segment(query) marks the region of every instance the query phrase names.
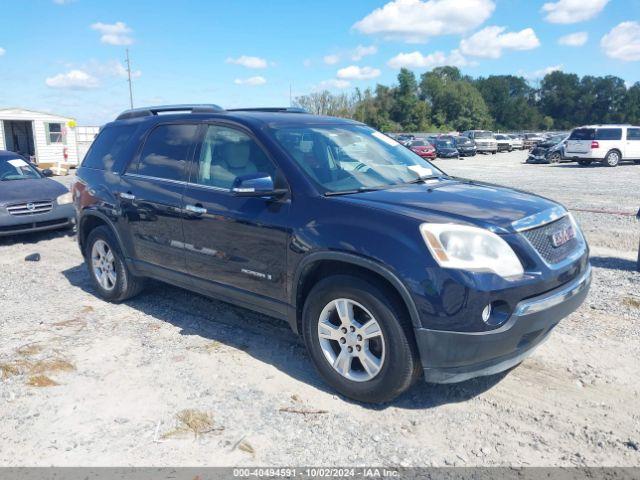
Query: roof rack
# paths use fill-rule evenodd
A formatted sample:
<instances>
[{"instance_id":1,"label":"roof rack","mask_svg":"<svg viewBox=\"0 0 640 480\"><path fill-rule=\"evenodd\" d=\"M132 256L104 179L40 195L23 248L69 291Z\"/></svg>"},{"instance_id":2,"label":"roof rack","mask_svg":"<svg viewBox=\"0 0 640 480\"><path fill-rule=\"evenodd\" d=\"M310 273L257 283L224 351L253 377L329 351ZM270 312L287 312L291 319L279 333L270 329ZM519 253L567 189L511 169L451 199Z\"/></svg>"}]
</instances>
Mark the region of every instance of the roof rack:
<instances>
[{"instance_id":1,"label":"roof rack","mask_svg":"<svg viewBox=\"0 0 640 480\"><path fill-rule=\"evenodd\" d=\"M227 111L234 112L240 112L244 111L251 112L259 112L282 113L309 113L306 109L298 107L261 107L255 108L243 108L227 109Z\"/></svg>"},{"instance_id":2,"label":"roof rack","mask_svg":"<svg viewBox=\"0 0 640 480\"><path fill-rule=\"evenodd\" d=\"M157 115L163 113L179 112L202 113L215 113L224 111L223 107L213 104L178 104L174 105L153 106L127 110L121 113L115 120L122 120Z\"/></svg>"}]
</instances>

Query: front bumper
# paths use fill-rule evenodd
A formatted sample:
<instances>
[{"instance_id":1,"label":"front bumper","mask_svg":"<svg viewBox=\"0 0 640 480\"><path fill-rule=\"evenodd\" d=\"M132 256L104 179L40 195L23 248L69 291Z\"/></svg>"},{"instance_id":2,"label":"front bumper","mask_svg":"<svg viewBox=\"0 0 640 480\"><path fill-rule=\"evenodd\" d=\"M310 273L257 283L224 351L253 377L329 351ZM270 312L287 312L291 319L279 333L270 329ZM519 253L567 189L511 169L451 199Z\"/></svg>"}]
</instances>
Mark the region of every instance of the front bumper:
<instances>
[{"instance_id":1,"label":"front bumper","mask_svg":"<svg viewBox=\"0 0 640 480\"><path fill-rule=\"evenodd\" d=\"M54 205L53 209L49 212L30 215L18 216L14 216L7 213L0 213L0 237L4 236L63 228L71 227L75 222L75 210L73 204L67 204L63 205Z\"/></svg>"},{"instance_id":2,"label":"front bumper","mask_svg":"<svg viewBox=\"0 0 640 480\"><path fill-rule=\"evenodd\" d=\"M433 383L455 383L479 376L492 375L506 370L518 364L531 354L533 350L547 338L550 332L560 321L578 308L586 298L591 281L591 266L577 279L550 292L520 302L506 323L495 330L484 332L459 332L425 329L416 329L416 338L426 381Z\"/></svg>"}]
</instances>

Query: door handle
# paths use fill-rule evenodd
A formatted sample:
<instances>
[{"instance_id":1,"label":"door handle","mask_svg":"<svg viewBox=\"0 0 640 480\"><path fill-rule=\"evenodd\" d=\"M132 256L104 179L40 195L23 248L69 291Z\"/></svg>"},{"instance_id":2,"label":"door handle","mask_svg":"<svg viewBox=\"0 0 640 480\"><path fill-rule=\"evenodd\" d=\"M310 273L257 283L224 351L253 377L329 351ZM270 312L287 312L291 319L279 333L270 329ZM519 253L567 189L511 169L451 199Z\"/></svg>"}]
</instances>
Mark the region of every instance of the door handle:
<instances>
[{"instance_id":1,"label":"door handle","mask_svg":"<svg viewBox=\"0 0 640 480\"><path fill-rule=\"evenodd\" d=\"M188 204L185 208L186 211L197 215L202 215L207 213L207 209L201 206L197 205L192 205Z\"/></svg>"},{"instance_id":2,"label":"door handle","mask_svg":"<svg viewBox=\"0 0 640 480\"><path fill-rule=\"evenodd\" d=\"M125 193L123 192L119 194L120 198L127 200L135 200L136 196L130 193Z\"/></svg>"}]
</instances>

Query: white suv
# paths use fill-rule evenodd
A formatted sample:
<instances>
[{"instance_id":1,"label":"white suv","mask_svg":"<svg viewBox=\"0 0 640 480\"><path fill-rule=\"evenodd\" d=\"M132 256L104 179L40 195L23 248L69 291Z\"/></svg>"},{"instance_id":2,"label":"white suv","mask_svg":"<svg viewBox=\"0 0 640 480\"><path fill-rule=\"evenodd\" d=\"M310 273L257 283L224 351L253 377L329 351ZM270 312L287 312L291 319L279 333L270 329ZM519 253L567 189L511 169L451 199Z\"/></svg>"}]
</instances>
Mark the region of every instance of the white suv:
<instances>
[{"instance_id":1,"label":"white suv","mask_svg":"<svg viewBox=\"0 0 640 480\"><path fill-rule=\"evenodd\" d=\"M481 130L472 130L468 131L464 131L462 135L472 139L475 143L478 152L489 152L494 155L498 150L498 146L493 132L489 131Z\"/></svg>"},{"instance_id":2,"label":"white suv","mask_svg":"<svg viewBox=\"0 0 640 480\"><path fill-rule=\"evenodd\" d=\"M640 164L640 127L627 125L592 125L577 128L572 131L567 141L564 153L564 159L577 161L580 165L588 165L595 161L602 162L607 166L615 167L623 160L633 160Z\"/></svg>"}]
</instances>

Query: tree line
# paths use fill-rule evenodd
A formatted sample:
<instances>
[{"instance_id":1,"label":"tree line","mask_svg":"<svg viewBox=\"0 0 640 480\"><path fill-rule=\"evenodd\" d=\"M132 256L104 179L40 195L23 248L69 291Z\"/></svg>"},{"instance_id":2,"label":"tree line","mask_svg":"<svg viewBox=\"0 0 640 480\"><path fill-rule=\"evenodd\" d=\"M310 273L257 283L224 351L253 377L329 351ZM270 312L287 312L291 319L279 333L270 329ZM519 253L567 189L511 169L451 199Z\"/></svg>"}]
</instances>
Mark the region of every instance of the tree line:
<instances>
[{"instance_id":1,"label":"tree line","mask_svg":"<svg viewBox=\"0 0 640 480\"><path fill-rule=\"evenodd\" d=\"M489 129L503 131L543 130L567 130L582 124L617 123L640 124L640 81L628 88L623 80L615 76L584 76L556 71L546 74L537 87L530 85L524 77L512 75L497 75L475 78L462 74L457 67L443 66L424 73L417 79L414 73L407 69L400 69L395 86L378 85L374 88L358 89L351 93L333 94L327 90L296 97L296 105L316 114L352 118L380 130L393 132L444 131L478 129Z\"/></svg>"}]
</instances>

